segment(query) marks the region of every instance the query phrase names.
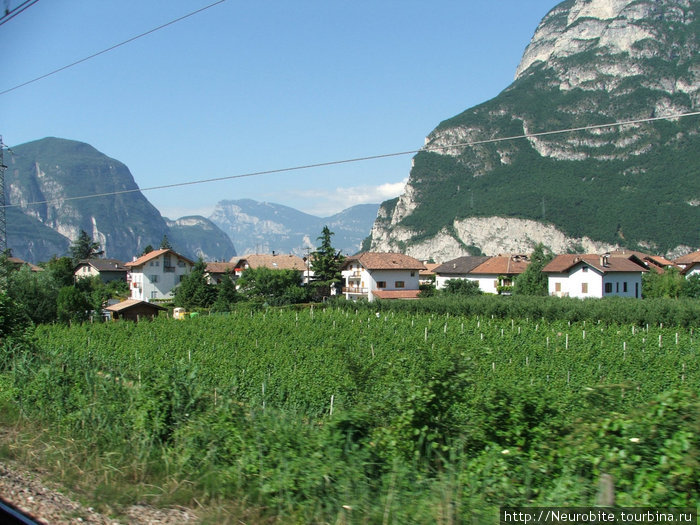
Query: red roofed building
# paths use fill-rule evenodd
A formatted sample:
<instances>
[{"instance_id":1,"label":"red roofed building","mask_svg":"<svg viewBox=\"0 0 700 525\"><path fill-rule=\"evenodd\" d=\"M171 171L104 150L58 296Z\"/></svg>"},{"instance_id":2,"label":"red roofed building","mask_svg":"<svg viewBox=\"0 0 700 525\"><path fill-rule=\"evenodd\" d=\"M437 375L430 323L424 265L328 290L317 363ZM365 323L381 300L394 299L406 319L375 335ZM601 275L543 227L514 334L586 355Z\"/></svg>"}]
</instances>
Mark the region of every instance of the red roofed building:
<instances>
[{"instance_id":1,"label":"red roofed building","mask_svg":"<svg viewBox=\"0 0 700 525\"><path fill-rule=\"evenodd\" d=\"M419 290L419 279L420 271L425 269L424 264L412 257L402 254L388 253L365 252L360 254L346 258L341 270L345 284L343 291L346 299L353 300L364 298L370 301L377 299L417 298Z\"/></svg>"},{"instance_id":2,"label":"red roofed building","mask_svg":"<svg viewBox=\"0 0 700 525\"><path fill-rule=\"evenodd\" d=\"M643 262L636 255L629 258L621 257L612 257L608 254L601 255L593 254L566 254L557 256L542 269L548 275L549 289L550 295L584 298L600 298L608 296L616 296L640 298L642 294L642 274L648 271Z\"/></svg>"},{"instance_id":3,"label":"red roofed building","mask_svg":"<svg viewBox=\"0 0 700 525\"><path fill-rule=\"evenodd\" d=\"M491 257L468 272L467 279L473 280L477 281L482 292L492 294L509 293L515 278L525 271L530 262L528 255L500 255Z\"/></svg>"},{"instance_id":4,"label":"red roofed building","mask_svg":"<svg viewBox=\"0 0 700 525\"><path fill-rule=\"evenodd\" d=\"M697 251L675 259L674 263L681 268L681 273L687 277L696 273L700 273L700 251Z\"/></svg>"},{"instance_id":5,"label":"red roofed building","mask_svg":"<svg viewBox=\"0 0 700 525\"><path fill-rule=\"evenodd\" d=\"M159 249L144 255L124 265L129 271L128 281L131 292L131 299L147 301L153 299L168 299L173 297L173 290L180 282L184 276L189 274L192 269L194 262L170 249Z\"/></svg>"}]
</instances>

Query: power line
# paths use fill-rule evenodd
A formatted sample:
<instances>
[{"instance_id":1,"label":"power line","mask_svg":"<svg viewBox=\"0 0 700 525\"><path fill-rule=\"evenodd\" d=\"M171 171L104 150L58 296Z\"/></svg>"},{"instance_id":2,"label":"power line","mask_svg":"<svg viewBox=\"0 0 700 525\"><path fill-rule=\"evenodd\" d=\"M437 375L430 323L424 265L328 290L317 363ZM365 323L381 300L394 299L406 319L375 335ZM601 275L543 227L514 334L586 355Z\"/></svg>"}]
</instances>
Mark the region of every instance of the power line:
<instances>
[{"instance_id":1,"label":"power line","mask_svg":"<svg viewBox=\"0 0 700 525\"><path fill-rule=\"evenodd\" d=\"M432 152L464 147L522 139L536 138L544 136L612 127L620 127L628 125L696 116L700 116L700 111L656 117L652 117L579 127L547 131L458 143L442 146L425 146L419 149L339 160L275 169L212 178L195 180L177 183L94 194L18 204L8 204L0 207L5 208L59 203L69 201L120 195L124 194L159 190L258 176L297 171L395 157L424 152Z\"/></svg>"},{"instance_id":2,"label":"power line","mask_svg":"<svg viewBox=\"0 0 700 525\"><path fill-rule=\"evenodd\" d=\"M13 9L6 8L4 14L0 19L0 25L4 24L22 12L38 2L40 0L26 0L21 4Z\"/></svg>"},{"instance_id":3,"label":"power line","mask_svg":"<svg viewBox=\"0 0 700 525\"><path fill-rule=\"evenodd\" d=\"M202 12L226 1L227 0L218 0L206 6L173 20L140 34L86 57L64 66L45 74L0 92L0 96L48 77L99 56L160 30Z\"/></svg>"}]
</instances>

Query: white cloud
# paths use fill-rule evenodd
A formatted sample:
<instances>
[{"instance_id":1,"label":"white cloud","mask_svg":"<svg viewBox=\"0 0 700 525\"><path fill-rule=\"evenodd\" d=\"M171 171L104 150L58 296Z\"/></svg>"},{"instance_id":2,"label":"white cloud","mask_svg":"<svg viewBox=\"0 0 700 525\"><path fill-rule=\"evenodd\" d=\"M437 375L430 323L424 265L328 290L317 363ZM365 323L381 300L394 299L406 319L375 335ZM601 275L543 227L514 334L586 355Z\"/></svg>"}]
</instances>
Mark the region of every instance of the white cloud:
<instances>
[{"instance_id":1,"label":"white cloud","mask_svg":"<svg viewBox=\"0 0 700 525\"><path fill-rule=\"evenodd\" d=\"M405 178L399 182L376 185L365 185L346 187L338 187L331 189L294 190L285 194L285 200L292 203L288 205L317 216L330 216L354 205L373 203L379 203L399 196L403 191L408 178Z\"/></svg>"}]
</instances>

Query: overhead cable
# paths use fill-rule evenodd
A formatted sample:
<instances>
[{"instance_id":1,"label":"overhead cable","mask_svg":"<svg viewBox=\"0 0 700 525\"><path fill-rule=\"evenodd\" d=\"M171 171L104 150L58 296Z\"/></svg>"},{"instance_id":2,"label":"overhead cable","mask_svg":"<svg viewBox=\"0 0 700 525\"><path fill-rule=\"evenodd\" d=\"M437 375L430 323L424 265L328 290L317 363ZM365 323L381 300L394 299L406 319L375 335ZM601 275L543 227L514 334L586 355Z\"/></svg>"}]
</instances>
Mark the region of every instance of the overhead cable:
<instances>
[{"instance_id":1,"label":"overhead cable","mask_svg":"<svg viewBox=\"0 0 700 525\"><path fill-rule=\"evenodd\" d=\"M13 207L51 204L69 201L119 195L131 193L160 190L258 176L274 174L367 161L401 156L423 152L434 152L457 148L464 148L479 145L522 139L528 139L551 135L613 127L619 127L662 120L678 119L695 116L700 116L700 111L614 122L610 123L554 130L480 140L462 142L441 146L435 146L427 145L419 149L332 161L315 163L290 167L252 172L240 174L154 186L93 194L17 204L10 204L3 206L6 208Z\"/></svg>"},{"instance_id":2,"label":"overhead cable","mask_svg":"<svg viewBox=\"0 0 700 525\"><path fill-rule=\"evenodd\" d=\"M4 24L30 7L38 2L40 0L26 0L14 9L6 9L2 17L0 17L0 25Z\"/></svg>"},{"instance_id":3,"label":"overhead cable","mask_svg":"<svg viewBox=\"0 0 700 525\"><path fill-rule=\"evenodd\" d=\"M192 12L128 39L119 43L76 61L45 74L7 89L0 91L0 96L8 93L63 71L113 50L167 27L202 12L226 1L227 0L217 0L217 1Z\"/></svg>"}]
</instances>

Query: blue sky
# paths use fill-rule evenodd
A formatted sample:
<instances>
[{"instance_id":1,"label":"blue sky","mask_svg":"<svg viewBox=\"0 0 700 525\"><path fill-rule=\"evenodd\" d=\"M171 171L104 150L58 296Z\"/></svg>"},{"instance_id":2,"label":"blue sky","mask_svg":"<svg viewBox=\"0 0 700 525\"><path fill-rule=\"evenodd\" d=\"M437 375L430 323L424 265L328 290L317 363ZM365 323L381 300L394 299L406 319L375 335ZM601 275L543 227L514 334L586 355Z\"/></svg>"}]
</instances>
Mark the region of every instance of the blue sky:
<instances>
[{"instance_id":1,"label":"blue sky","mask_svg":"<svg viewBox=\"0 0 700 525\"><path fill-rule=\"evenodd\" d=\"M438 123L497 95L511 83L518 63L541 18L557 4L557 0L367 1L278 1L244 2L227 0L196 15L37 82L0 95L0 133L10 146L50 136L84 141L128 166L140 188L418 149ZM1 92L98 52L214 2L210 0L42 0L0 27L3 71L0 81ZM283 204L323 217L355 204L381 201L398 195L410 171L411 155L147 192L146 197L169 219L190 214L209 215L219 200L248 198ZM10 0L11 9L21 0Z\"/></svg>"}]
</instances>

